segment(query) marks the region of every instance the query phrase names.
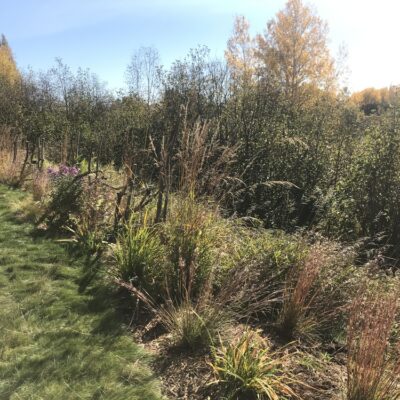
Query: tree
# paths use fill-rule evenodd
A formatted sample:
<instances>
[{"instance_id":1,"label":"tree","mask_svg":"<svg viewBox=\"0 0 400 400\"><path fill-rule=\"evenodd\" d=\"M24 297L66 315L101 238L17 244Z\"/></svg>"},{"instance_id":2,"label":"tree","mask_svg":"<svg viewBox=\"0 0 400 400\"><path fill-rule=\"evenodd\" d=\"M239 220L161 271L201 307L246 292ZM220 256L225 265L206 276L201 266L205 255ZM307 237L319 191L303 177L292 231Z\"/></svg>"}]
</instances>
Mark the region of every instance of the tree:
<instances>
[{"instance_id":1,"label":"tree","mask_svg":"<svg viewBox=\"0 0 400 400\"><path fill-rule=\"evenodd\" d=\"M142 47L134 53L131 59L131 61L127 68L126 77L130 92L141 97L149 104L155 101L156 99L159 86L160 62L159 52L153 47Z\"/></svg>"},{"instance_id":2,"label":"tree","mask_svg":"<svg viewBox=\"0 0 400 400\"><path fill-rule=\"evenodd\" d=\"M233 78L235 80L240 79L244 82L248 82L254 73L255 68L254 47L254 42L249 33L249 28L250 26L248 20L243 16L237 16L234 23L233 33L227 43L227 49L225 52L225 57Z\"/></svg>"},{"instance_id":3,"label":"tree","mask_svg":"<svg viewBox=\"0 0 400 400\"><path fill-rule=\"evenodd\" d=\"M20 74L18 70L13 56L12 51L8 44L7 40L3 34L0 40L0 76L6 79L10 83L14 83L20 79Z\"/></svg>"},{"instance_id":4,"label":"tree","mask_svg":"<svg viewBox=\"0 0 400 400\"><path fill-rule=\"evenodd\" d=\"M307 88L320 89L331 88L334 84L334 64L327 45L327 24L320 19L311 9L303 4L301 0L289 0L284 9L278 12L276 18L268 22L265 34L257 36L258 48L257 55L263 65L265 73L277 81L283 88L288 98L294 102L302 101L303 96Z\"/></svg>"}]
</instances>

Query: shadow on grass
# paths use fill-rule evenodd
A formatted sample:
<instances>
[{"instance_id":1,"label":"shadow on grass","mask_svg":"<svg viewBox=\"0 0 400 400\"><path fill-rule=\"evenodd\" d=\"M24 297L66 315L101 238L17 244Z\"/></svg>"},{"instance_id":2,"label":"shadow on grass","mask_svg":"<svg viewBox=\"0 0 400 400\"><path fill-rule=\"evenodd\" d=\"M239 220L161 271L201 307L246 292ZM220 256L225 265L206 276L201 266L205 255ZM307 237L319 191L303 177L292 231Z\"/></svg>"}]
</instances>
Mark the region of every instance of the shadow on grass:
<instances>
[{"instance_id":1,"label":"shadow on grass","mask_svg":"<svg viewBox=\"0 0 400 400\"><path fill-rule=\"evenodd\" d=\"M3 377L7 382L0 391L0 394L15 394L23 387L32 387L43 393L49 387L55 383L62 383L63 391L57 394L57 399L70 398L65 396L71 387L77 391L84 386L83 396L89 391L92 396L78 398L94 398L92 394L102 387L107 387L112 381L115 386L120 386L119 391L121 396L134 395L137 390L135 383L141 387L146 399L154 399L158 398L152 389L156 377L151 373L138 370L134 373L125 372L126 362L143 359L144 355L140 348L130 346L123 340L110 341L108 337L72 330L62 329L56 332L52 331L43 332L35 338L39 346L35 355L30 357L20 357ZM116 397L120 400L132 397ZM119 373L119 377L115 378L115 372Z\"/></svg>"},{"instance_id":2,"label":"shadow on grass","mask_svg":"<svg viewBox=\"0 0 400 400\"><path fill-rule=\"evenodd\" d=\"M92 283L96 281L100 273L104 268L101 261L101 254L97 254L93 256L86 254L82 260L82 267L81 276L77 279L78 289L79 293L83 293ZM71 249L71 255L76 254L82 256L77 250Z\"/></svg>"}]
</instances>

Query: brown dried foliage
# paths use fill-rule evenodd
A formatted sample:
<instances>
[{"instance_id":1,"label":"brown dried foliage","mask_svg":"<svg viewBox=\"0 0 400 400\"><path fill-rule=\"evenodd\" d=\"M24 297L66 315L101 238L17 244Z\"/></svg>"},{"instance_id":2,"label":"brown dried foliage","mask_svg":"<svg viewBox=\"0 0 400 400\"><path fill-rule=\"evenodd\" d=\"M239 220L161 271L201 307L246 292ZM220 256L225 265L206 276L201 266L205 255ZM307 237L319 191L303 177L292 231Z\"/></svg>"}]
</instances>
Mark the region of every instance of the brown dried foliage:
<instances>
[{"instance_id":1,"label":"brown dried foliage","mask_svg":"<svg viewBox=\"0 0 400 400\"><path fill-rule=\"evenodd\" d=\"M310 251L303 264L300 268L293 269L288 275L285 287L284 300L282 309L279 318L279 328L283 336L291 340L296 336L311 337L316 327L316 323L310 312L316 293L313 289L320 273L322 268L327 265L330 255L325 250L322 245L315 245Z\"/></svg>"},{"instance_id":2,"label":"brown dried foliage","mask_svg":"<svg viewBox=\"0 0 400 400\"><path fill-rule=\"evenodd\" d=\"M356 297L351 306L347 337L348 356L347 367L347 400L376 400L380 399L391 400L400 399L400 392L398 376L400 372L400 363L396 354L400 348L400 341L397 345L397 351L391 354L391 347L389 342L398 308L398 293L392 290L386 293L364 287L361 293Z\"/></svg>"}]
</instances>

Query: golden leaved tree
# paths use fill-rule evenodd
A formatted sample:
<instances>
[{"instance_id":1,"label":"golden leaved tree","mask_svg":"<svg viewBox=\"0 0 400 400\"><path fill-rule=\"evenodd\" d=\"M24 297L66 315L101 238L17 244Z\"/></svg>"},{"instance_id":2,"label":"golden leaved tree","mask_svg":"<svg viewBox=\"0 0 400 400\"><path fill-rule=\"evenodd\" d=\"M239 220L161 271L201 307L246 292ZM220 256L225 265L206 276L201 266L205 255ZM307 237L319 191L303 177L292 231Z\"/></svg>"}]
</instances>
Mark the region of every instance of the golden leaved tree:
<instances>
[{"instance_id":1,"label":"golden leaved tree","mask_svg":"<svg viewBox=\"0 0 400 400\"><path fill-rule=\"evenodd\" d=\"M253 76L255 69L255 49L254 42L249 33L249 21L243 16L237 16L235 19L233 31L232 35L227 43L227 48L225 52L225 56L228 66L235 81L240 81L243 83L249 82Z\"/></svg>"},{"instance_id":2,"label":"golden leaved tree","mask_svg":"<svg viewBox=\"0 0 400 400\"><path fill-rule=\"evenodd\" d=\"M0 41L0 76L4 78L10 82L10 83L14 83L20 79L20 74L17 68L12 52L4 35L2 35Z\"/></svg>"},{"instance_id":3,"label":"golden leaved tree","mask_svg":"<svg viewBox=\"0 0 400 400\"><path fill-rule=\"evenodd\" d=\"M278 12L275 19L268 22L266 32L262 35L257 35L257 55L266 75L275 80L284 89L288 99L295 103L302 102L307 93L320 89L333 89L335 84L335 74L334 61L330 54L327 43L327 24L319 18L311 8L303 4L301 0L289 0L286 4L284 9Z\"/></svg>"}]
</instances>

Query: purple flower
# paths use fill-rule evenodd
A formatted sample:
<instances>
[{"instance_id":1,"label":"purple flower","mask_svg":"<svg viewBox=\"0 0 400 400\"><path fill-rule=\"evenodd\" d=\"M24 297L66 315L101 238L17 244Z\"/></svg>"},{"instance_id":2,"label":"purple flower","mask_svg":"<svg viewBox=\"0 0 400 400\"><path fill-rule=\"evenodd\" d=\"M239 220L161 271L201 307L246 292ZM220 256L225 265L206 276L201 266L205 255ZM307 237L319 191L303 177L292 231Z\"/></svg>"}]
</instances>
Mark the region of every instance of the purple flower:
<instances>
[{"instance_id":1,"label":"purple flower","mask_svg":"<svg viewBox=\"0 0 400 400\"><path fill-rule=\"evenodd\" d=\"M78 170L80 169L74 166L72 167L70 167L69 171L69 175L75 176L79 174L80 171Z\"/></svg>"},{"instance_id":2,"label":"purple flower","mask_svg":"<svg viewBox=\"0 0 400 400\"><path fill-rule=\"evenodd\" d=\"M69 167L65 165L60 165L59 168L59 173L62 175L68 175L69 173Z\"/></svg>"},{"instance_id":3,"label":"purple flower","mask_svg":"<svg viewBox=\"0 0 400 400\"><path fill-rule=\"evenodd\" d=\"M65 165L61 165L57 168L48 168L47 171L48 175L53 179L58 179L62 177L73 177L78 175L80 171L76 166L74 166L70 167Z\"/></svg>"}]
</instances>

